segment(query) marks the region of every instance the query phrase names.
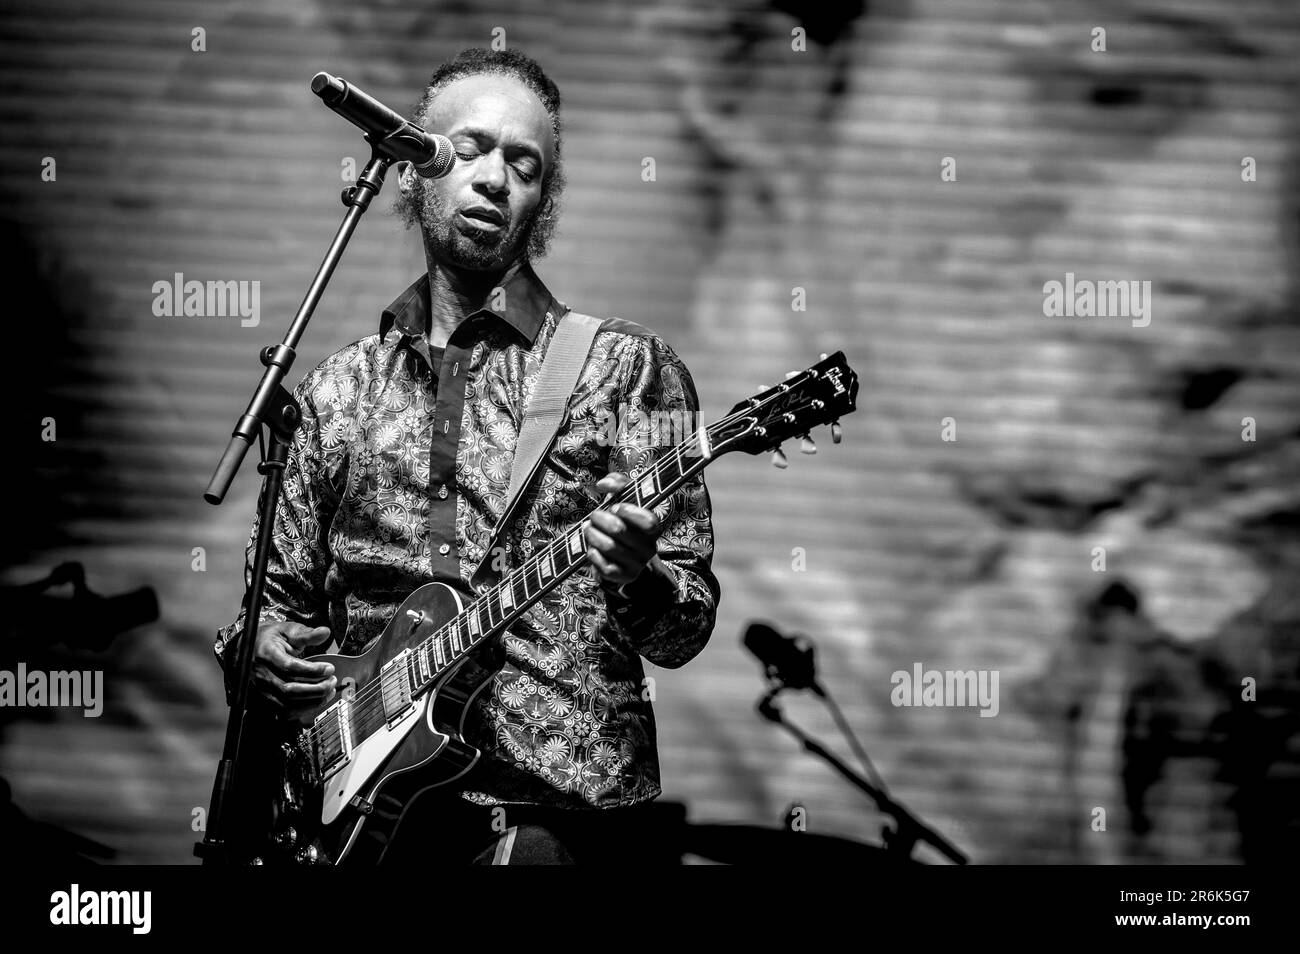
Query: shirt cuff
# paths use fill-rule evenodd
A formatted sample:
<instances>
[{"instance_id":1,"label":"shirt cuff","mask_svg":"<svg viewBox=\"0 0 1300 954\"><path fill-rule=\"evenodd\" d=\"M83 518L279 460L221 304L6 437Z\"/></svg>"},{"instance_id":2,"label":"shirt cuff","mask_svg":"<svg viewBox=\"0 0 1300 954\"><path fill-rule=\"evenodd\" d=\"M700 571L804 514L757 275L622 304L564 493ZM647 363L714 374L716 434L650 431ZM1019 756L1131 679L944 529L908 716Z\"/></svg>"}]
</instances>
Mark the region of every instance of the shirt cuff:
<instances>
[{"instance_id":1,"label":"shirt cuff","mask_svg":"<svg viewBox=\"0 0 1300 954\"><path fill-rule=\"evenodd\" d=\"M602 583L607 599L607 604L615 623L626 631L637 631L661 618L677 602L679 585L676 571L656 555L650 561L640 575L630 582L618 586Z\"/></svg>"}]
</instances>

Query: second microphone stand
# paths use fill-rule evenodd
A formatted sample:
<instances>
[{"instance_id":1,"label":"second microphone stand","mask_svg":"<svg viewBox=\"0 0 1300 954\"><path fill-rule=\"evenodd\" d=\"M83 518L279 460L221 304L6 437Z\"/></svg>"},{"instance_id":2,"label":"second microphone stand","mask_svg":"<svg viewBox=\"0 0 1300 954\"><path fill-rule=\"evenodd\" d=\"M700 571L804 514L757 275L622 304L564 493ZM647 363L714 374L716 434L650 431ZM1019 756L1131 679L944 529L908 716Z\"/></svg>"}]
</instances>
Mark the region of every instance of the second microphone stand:
<instances>
[{"instance_id":1,"label":"second microphone stand","mask_svg":"<svg viewBox=\"0 0 1300 954\"><path fill-rule=\"evenodd\" d=\"M805 750L827 762L843 777L874 800L880 811L893 819L895 827L882 829L882 835L888 856L900 862L909 862L915 845L918 841L927 843L958 865L968 864L968 858L940 834L920 821L904 807L845 763L837 756L794 724L786 720L776 702L777 695L787 688L783 682L770 676L768 690L758 703L757 710L764 718L783 727L800 742ZM821 697L827 698L824 688L814 681L810 688Z\"/></svg>"}]
</instances>

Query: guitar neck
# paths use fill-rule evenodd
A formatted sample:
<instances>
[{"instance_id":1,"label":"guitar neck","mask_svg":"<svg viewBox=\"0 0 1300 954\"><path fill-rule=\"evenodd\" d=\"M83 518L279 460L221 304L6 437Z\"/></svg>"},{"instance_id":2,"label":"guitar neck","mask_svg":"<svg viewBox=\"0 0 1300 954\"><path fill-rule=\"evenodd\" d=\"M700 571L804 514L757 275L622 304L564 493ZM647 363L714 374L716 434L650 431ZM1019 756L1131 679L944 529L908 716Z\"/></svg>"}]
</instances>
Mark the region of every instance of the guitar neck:
<instances>
[{"instance_id":1,"label":"guitar neck","mask_svg":"<svg viewBox=\"0 0 1300 954\"><path fill-rule=\"evenodd\" d=\"M413 674L413 697L426 690L453 660L485 641L503 633L534 604L589 561L584 535L585 520L551 541L478 596L470 605L415 647L407 669ZM714 459L708 428L701 428L638 474L624 491L605 502L593 512L602 510L624 500L649 509L659 505Z\"/></svg>"}]
</instances>

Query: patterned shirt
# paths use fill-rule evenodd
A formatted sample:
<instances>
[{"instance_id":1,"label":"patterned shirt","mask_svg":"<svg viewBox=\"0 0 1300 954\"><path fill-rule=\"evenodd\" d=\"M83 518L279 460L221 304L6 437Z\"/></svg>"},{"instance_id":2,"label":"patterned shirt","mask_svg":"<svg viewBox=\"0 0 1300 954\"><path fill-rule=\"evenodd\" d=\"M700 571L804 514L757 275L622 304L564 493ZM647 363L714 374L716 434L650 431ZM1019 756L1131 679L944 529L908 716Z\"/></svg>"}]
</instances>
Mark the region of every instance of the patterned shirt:
<instances>
[{"instance_id":1,"label":"patterned shirt","mask_svg":"<svg viewBox=\"0 0 1300 954\"><path fill-rule=\"evenodd\" d=\"M419 278L383 312L378 332L341 349L305 376L294 391L303 411L284 472L261 618L330 626L343 654L361 654L378 638L401 602L422 584L440 580L465 591L503 510L521 416L560 316L565 312L526 262L508 275L484 308L460 321L442 350L428 347L430 310L428 275ZM663 530L652 565L619 592L600 585L591 566L579 570L531 608L504 636L504 664L473 704L465 739L483 751L476 790L461 794L477 804L527 803L562 807L612 807L646 802L661 793L654 717L640 656L663 668L678 668L701 651L713 628L719 586L710 569L713 549L709 495L699 473L657 509ZM609 423L645 420L656 412L695 419L699 401L687 368L663 340L633 322L605 319L569 404L569 414L503 539L506 566L516 566L538 547L582 520L600 501L592 485L608 472L640 473L665 449L667 429ZM228 697L244 609L234 623L219 630L215 649L226 676ZM246 550L246 576L252 564L257 518Z\"/></svg>"}]
</instances>

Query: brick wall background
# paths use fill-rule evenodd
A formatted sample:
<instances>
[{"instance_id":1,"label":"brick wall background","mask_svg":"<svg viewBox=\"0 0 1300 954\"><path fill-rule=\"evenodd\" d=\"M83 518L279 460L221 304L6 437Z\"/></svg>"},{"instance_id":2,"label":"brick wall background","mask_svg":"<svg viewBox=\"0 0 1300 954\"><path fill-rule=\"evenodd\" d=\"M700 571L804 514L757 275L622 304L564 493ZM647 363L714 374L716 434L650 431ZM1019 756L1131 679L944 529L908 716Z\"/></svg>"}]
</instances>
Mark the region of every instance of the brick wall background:
<instances>
[{"instance_id":1,"label":"brick wall background","mask_svg":"<svg viewBox=\"0 0 1300 954\"><path fill-rule=\"evenodd\" d=\"M413 104L436 63L504 28L507 43L539 59L565 94L567 198L559 239L538 270L558 296L587 312L624 316L660 330L693 369L707 418L825 351L843 349L862 377L860 412L844 421L845 441L776 471L760 459L728 457L710 470L723 598L713 643L686 669L655 674L667 798L685 800L693 820L776 824L791 802L805 806L809 830L877 842L881 820L867 801L752 713L762 682L737 637L753 618L814 637L825 681L896 795L981 862L1238 862L1295 848L1300 741L1296 723L1300 393L1295 283L1299 8L1279 0L1064 2L904 0L831 4L807 21L772 3L236 2L17 0L0 13L0 226L8 299L5 585L35 581L61 560L81 560L97 592L156 587L162 616L99 654L53 645L78 625L7 635L30 665L104 668L108 703L97 721L67 710L3 713L0 772L25 815L109 845L120 862L187 862L193 808L206 805L225 716L211 634L234 615L258 477L249 464L221 509L199 496L257 374L256 349L279 340L340 217L341 160L364 160L359 135L310 96L308 80L324 68L398 107ZM417 241L386 214L393 185L364 222L310 327L293 378L372 327L380 310L424 265ZM929 669L994 669L1000 674L1000 714L892 706L890 674L919 662ZM185 278L261 281L262 323L154 317L152 284ZM1077 278L1151 281L1152 321L1045 317L1043 283ZM790 716L843 750L830 716L807 699L789 699ZM1098 594L1121 584L1137 609L1095 612ZM44 418L57 420L57 441L40 439ZM56 181L41 181L43 158L56 159ZM1241 701L1244 677L1256 679L1256 701ZM793 288L806 290L807 311L792 311ZM794 28L807 30L807 50L791 50ZM1106 52L1092 50L1094 27L1106 29Z\"/></svg>"}]
</instances>

